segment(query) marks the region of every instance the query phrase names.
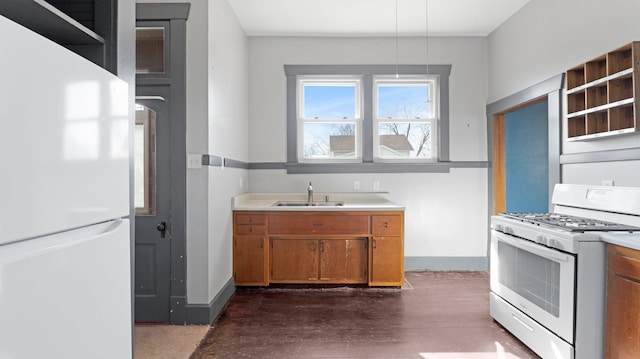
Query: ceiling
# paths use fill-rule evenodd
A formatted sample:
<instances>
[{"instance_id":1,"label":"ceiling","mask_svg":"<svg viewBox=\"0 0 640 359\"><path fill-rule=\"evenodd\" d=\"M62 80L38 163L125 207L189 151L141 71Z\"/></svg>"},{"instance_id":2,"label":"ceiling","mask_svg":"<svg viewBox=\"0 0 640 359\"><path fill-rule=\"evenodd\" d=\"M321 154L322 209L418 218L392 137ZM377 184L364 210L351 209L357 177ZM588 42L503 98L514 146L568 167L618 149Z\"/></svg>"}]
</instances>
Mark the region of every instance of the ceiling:
<instances>
[{"instance_id":1,"label":"ceiling","mask_svg":"<svg viewBox=\"0 0 640 359\"><path fill-rule=\"evenodd\" d=\"M228 0L247 36L396 36L396 23L398 36L424 36L427 31L426 13L428 16L428 36L486 36L531 0ZM397 6L397 23L396 20L396 2Z\"/></svg>"}]
</instances>

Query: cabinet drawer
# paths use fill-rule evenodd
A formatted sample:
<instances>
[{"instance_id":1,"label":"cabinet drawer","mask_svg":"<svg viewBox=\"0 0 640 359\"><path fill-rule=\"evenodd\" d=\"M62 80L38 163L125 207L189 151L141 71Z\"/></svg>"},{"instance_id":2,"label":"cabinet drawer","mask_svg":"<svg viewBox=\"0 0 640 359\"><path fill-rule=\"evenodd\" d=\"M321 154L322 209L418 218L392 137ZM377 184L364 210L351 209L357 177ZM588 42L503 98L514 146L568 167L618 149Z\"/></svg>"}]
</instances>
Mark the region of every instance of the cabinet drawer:
<instances>
[{"instance_id":1,"label":"cabinet drawer","mask_svg":"<svg viewBox=\"0 0 640 359\"><path fill-rule=\"evenodd\" d=\"M375 236L401 236L403 223L402 216L398 215L372 215L372 234Z\"/></svg>"},{"instance_id":2,"label":"cabinet drawer","mask_svg":"<svg viewBox=\"0 0 640 359\"><path fill-rule=\"evenodd\" d=\"M613 245L609 245L609 273L613 275L624 277L637 282L640 282L640 253L632 249L622 247Z\"/></svg>"},{"instance_id":3,"label":"cabinet drawer","mask_svg":"<svg viewBox=\"0 0 640 359\"><path fill-rule=\"evenodd\" d=\"M235 217L236 221L235 223L236 225L241 224L265 224L266 218L267 217L263 214L247 213L237 213Z\"/></svg>"},{"instance_id":4,"label":"cabinet drawer","mask_svg":"<svg viewBox=\"0 0 640 359\"><path fill-rule=\"evenodd\" d=\"M268 230L270 235L279 234L367 234L369 227L369 215L342 215L330 214L326 215L320 214L307 215L303 214L287 214L285 215L273 215L269 216Z\"/></svg>"},{"instance_id":5,"label":"cabinet drawer","mask_svg":"<svg viewBox=\"0 0 640 359\"><path fill-rule=\"evenodd\" d=\"M242 224L238 224L235 229L235 233L238 235L260 234L264 234L265 232L265 227L264 225Z\"/></svg>"}]
</instances>

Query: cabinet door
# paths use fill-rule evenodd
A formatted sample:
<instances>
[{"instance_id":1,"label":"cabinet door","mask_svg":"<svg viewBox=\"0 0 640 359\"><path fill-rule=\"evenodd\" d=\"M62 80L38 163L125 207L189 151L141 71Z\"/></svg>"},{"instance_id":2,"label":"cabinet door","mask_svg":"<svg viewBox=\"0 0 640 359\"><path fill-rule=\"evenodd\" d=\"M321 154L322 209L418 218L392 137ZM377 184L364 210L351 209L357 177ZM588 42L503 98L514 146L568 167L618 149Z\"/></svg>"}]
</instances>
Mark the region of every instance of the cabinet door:
<instances>
[{"instance_id":1,"label":"cabinet door","mask_svg":"<svg viewBox=\"0 0 640 359\"><path fill-rule=\"evenodd\" d=\"M234 279L236 285L267 285L265 266L265 239L263 235L254 235L250 236L236 236L234 239L234 256L233 260L234 270Z\"/></svg>"},{"instance_id":2,"label":"cabinet door","mask_svg":"<svg viewBox=\"0 0 640 359\"><path fill-rule=\"evenodd\" d=\"M316 282L318 279L319 268L318 263L318 240L312 239L284 238L271 238L271 283L299 283Z\"/></svg>"},{"instance_id":3,"label":"cabinet door","mask_svg":"<svg viewBox=\"0 0 640 359\"><path fill-rule=\"evenodd\" d=\"M355 238L353 239L323 239L319 240L320 256L320 280L333 283L367 283L367 238Z\"/></svg>"},{"instance_id":4,"label":"cabinet door","mask_svg":"<svg viewBox=\"0 0 640 359\"><path fill-rule=\"evenodd\" d=\"M640 351L640 296L640 253L630 249L609 245L609 260L607 298L606 358L615 359L636 357Z\"/></svg>"},{"instance_id":5,"label":"cabinet door","mask_svg":"<svg viewBox=\"0 0 640 359\"><path fill-rule=\"evenodd\" d=\"M371 249L370 278L369 285L376 286L402 286L404 283L404 258L402 237L391 237L375 236L372 238Z\"/></svg>"}]
</instances>

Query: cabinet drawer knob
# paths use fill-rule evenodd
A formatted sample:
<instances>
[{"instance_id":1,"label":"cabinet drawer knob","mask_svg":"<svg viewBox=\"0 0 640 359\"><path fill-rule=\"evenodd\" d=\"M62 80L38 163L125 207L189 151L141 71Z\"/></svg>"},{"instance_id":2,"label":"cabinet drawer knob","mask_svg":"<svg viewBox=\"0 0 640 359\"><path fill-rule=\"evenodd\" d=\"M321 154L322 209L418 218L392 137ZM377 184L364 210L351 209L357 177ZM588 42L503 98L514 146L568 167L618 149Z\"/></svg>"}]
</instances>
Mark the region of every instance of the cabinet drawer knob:
<instances>
[{"instance_id":1,"label":"cabinet drawer knob","mask_svg":"<svg viewBox=\"0 0 640 359\"><path fill-rule=\"evenodd\" d=\"M384 228L388 228L388 222L385 221L383 224L383 226Z\"/></svg>"}]
</instances>

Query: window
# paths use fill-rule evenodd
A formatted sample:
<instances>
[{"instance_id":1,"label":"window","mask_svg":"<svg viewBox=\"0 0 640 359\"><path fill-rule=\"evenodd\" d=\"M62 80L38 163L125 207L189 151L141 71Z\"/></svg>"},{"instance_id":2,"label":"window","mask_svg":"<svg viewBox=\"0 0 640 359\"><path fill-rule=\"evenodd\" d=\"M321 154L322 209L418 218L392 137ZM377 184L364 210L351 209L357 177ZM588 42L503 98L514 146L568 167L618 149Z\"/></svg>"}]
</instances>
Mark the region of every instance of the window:
<instances>
[{"instance_id":1,"label":"window","mask_svg":"<svg viewBox=\"0 0 640 359\"><path fill-rule=\"evenodd\" d=\"M302 162L333 160L345 162L359 160L361 155L359 136L361 124L360 95L360 81L355 79L316 79L300 77L298 87L299 91L297 111L299 135L298 143L302 144L299 148L298 158Z\"/></svg>"},{"instance_id":2,"label":"window","mask_svg":"<svg viewBox=\"0 0 640 359\"><path fill-rule=\"evenodd\" d=\"M374 110L373 121L374 137L373 141L374 153L374 160L379 161L391 160L410 161L420 160L425 161L435 160L435 146L437 141L435 136L437 125L437 107L434 100L437 90L437 78L423 76L414 78L392 79L385 77L377 77L374 83Z\"/></svg>"},{"instance_id":3,"label":"window","mask_svg":"<svg viewBox=\"0 0 640 359\"><path fill-rule=\"evenodd\" d=\"M138 27L136 30L136 74L161 74L165 73L165 29L162 27Z\"/></svg>"},{"instance_id":4,"label":"window","mask_svg":"<svg viewBox=\"0 0 640 359\"><path fill-rule=\"evenodd\" d=\"M134 201L136 214L141 215L151 215L156 213L155 183L156 175L156 154L155 150L156 146L155 140L156 124L156 112L145 106L136 104L135 109L135 120L134 141L135 145L134 174Z\"/></svg>"},{"instance_id":5,"label":"window","mask_svg":"<svg viewBox=\"0 0 640 359\"><path fill-rule=\"evenodd\" d=\"M408 171L440 172L449 170L449 122L448 99L450 65L284 65L287 79L287 173L338 173Z\"/></svg>"}]
</instances>

